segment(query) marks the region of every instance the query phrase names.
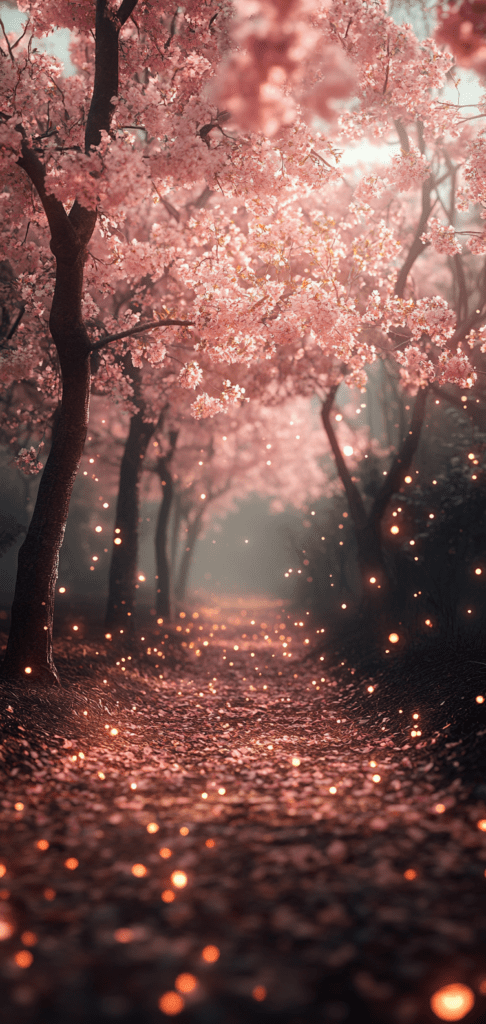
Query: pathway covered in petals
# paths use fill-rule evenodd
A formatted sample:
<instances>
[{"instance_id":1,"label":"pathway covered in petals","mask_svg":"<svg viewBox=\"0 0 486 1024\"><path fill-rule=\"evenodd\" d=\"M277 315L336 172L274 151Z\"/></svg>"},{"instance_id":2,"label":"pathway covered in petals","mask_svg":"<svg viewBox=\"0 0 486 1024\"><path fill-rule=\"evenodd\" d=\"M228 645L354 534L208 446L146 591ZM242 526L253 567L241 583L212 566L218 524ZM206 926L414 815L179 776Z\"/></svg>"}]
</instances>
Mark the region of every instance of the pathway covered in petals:
<instances>
[{"instance_id":1,"label":"pathway covered in petals","mask_svg":"<svg viewBox=\"0 0 486 1024\"><path fill-rule=\"evenodd\" d=\"M441 1019L438 993L448 984L462 985L472 1005L467 1021L482 1020L486 1009L485 907L486 875L486 790L457 773L449 774L437 754L439 740L420 708L404 707L383 715L374 699L373 681L357 681L351 668L328 673L319 654L302 661L317 635L279 603L256 601L231 607L215 604L178 620L188 654L180 670L165 667L163 625L143 661L80 641L59 647L59 665L67 677L63 659L71 663L72 695L60 694L57 713L45 692L29 697L14 690L2 699L4 778L1 815L0 922L2 989L8 998L8 1024L114 1021L151 1024L171 1016L200 1024L244 1024L253 1019L300 1024L379 1021L412 1024Z\"/></svg>"}]
</instances>

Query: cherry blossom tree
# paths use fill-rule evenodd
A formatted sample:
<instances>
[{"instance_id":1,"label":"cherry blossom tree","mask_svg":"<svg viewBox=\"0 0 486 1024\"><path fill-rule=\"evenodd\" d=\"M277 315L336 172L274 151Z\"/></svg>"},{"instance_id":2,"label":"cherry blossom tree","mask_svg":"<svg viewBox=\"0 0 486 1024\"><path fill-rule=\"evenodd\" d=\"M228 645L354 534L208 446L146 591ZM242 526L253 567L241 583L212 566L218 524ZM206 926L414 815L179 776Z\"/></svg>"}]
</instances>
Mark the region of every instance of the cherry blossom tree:
<instances>
[{"instance_id":1,"label":"cherry blossom tree","mask_svg":"<svg viewBox=\"0 0 486 1024\"><path fill-rule=\"evenodd\" d=\"M484 138L456 103L440 96L454 60L434 39L418 40L410 25L397 25L387 13L385 0L339 0L238 3L234 8L192 0L181 10L163 13L141 0L102 0L76 8L67 0L20 0L28 19L20 40L3 33L1 157L6 185L1 199L7 210L4 253L20 283L25 309L12 346L2 355L1 376L33 377L43 350L42 379L62 381L62 401L30 528L21 550L4 674L34 681L57 679L52 653L52 618L58 554L86 432L92 361L98 363L97 380L110 393L124 387L123 358L158 366L169 350L181 357L180 385L195 389L192 410L197 420L209 417L246 397L259 400L266 385L266 366L277 365L282 349L296 344L303 367L322 350L327 397L340 381L364 388L367 367L382 356L395 361L420 410L421 390L436 385L474 386L484 343L485 298L483 283L468 294L458 232L464 230L472 257L486 253L485 233L477 230L477 214L457 223L470 204L484 205ZM154 308L151 320L133 306L114 317L104 313L102 297L115 294L118 279L161 278L169 266L181 285L175 303ZM378 172L372 167L349 185L340 167L340 148L363 138L394 142L398 134L400 149ZM76 75L62 79L59 61L32 46L31 39L48 34L54 25L70 28ZM413 280L414 268L427 266L427 249L452 262L457 299L450 306L447 288L420 288ZM150 231L142 239L130 231L131 207L145 204ZM193 202L189 215L181 220L175 196L185 189ZM156 200L165 210L170 224L149 214ZM214 368L220 367L220 386L208 386ZM412 193L410 203L395 198ZM343 98L348 109L337 115Z\"/></svg>"}]
</instances>

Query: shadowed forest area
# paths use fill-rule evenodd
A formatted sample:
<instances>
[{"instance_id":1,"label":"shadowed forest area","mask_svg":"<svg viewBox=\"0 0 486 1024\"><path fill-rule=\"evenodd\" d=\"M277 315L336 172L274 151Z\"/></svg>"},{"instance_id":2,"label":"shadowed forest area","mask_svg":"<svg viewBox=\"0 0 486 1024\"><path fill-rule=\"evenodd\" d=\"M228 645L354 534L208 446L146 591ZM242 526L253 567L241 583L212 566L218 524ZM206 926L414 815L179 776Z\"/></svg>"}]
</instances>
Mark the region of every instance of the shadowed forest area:
<instances>
[{"instance_id":1,"label":"shadowed forest area","mask_svg":"<svg viewBox=\"0 0 486 1024\"><path fill-rule=\"evenodd\" d=\"M0 1015L3 1024L151 1024L173 1017L183 1024L423 1024L486 1020L486 140L486 18L482 1L240 0L189 0L173 7L146 0L10 0L0 4L0 211Z\"/></svg>"}]
</instances>

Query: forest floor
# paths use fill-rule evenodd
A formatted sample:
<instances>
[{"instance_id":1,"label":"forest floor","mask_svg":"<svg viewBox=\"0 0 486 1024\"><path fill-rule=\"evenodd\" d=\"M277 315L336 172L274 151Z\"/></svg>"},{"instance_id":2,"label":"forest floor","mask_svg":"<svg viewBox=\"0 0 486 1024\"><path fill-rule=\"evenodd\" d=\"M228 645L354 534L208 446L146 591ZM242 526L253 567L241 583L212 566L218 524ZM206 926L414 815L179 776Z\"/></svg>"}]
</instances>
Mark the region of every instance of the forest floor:
<instances>
[{"instance_id":1,"label":"forest floor","mask_svg":"<svg viewBox=\"0 0 486 1024\"><path fill-rule=\"evenodd\" d=\"M327 670L327 657L316 649L316 632L279 603L257 601L202 609L179 620L187 654L179 668L169 667L160 653L164 627L143 658L115 653L105 639L97 645L73 633L57 644L57 663L67 688L43 693L13 687L0 691L3 760L0 826L0 1002L5 1024L154 1024L170 1017L193 1024L380 1024L424 1024L441 1019L486 1020L486 787L480 754L486 707L475 699L485 691L484 667L473 668L465 683L432 663L392 700L386 682L364 677L346 662ZM432 994L455 982L475 1004L466 1017L440 1017L430 1008ZM472 746L477 755L462 772L461 752Z\"/></svg>"}]
</instances>

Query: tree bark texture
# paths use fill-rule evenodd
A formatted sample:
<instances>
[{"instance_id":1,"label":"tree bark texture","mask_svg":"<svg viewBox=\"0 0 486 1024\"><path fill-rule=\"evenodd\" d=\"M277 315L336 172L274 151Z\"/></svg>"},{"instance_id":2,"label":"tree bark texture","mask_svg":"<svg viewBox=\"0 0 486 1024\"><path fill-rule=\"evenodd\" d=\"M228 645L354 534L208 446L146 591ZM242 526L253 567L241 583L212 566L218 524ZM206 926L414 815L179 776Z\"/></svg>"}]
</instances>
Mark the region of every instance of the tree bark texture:
<instances>
[{"instance_id":1,"label":"tree bark texture","mask_svg":"<svg viewBox=\"0 0 486 1024\"><path fill-rule=\"evenodd\" d=\"M168 524L171 510L173 495L173 482L170 465L177 441L178 431L171 431L169 436L170 446L168 453L158 461L157 469L163 490L163 494L156 526L155 538L156 560L158 583L156 594L156 615L165 619L170 619L171 611L171 586L170 569L167 549L168 539Z\"/></svg>"},{"instance_id":2,"label":"tree bark texture","mask_svg":"<svg viewBox=\"0 0 486 1024\"><path fill-rule=\"evenodd\" d=\"M188 525L188 531L186 537L186 542L180 562L175 593L178 601L183 601L186 593L190 569L196 543L198 537L201 530L201 525L203 510L195 516L197 517Z\"/></svg>"},{"instance_id":3,"label":"tree bark texture","mask_svg":"<svg viewBox=\"0 0 486 1024\"><path fill-rule=\"evenodd\" d=\"M2 676L6 679L22 679L28 684L57 682L59 678L54 664L52 647L54 600L60 549L64 535L72 490L82 455L87 429L90 386L90 341L82 317L83 279L87 250L97 219L97 211L84 209L76 200L68 215L62 203L45 190L45 168L36 151L29 147L23 127L18 124L17 129L22 136L21 155L18 162L27 175L41 202L49 225L51 249L56 262L56 274L49 326L59 359L62 384L62 397L59 419L54 429L51 448L43 473L31 522L18 556L18 567L9 638L2 667ZM94 86L85 132L85 153L100 143L102 130L109 130L113 111L112 98L118 91L118 37L120 28L134 10L137 0L124 0L115 19L106 0L96 0L96 49Z\"/></svg>"},{"instance_id":4,"label":"tree bark texture","mask_svg":"<svg viewBox=\"0 0 486 1024\"><path fill-rule=\"evenodd\" d=\"M363 596L373 605L380 605L392 589L392 581L385 555L382 536L382 521L392 495L398 492L410 467L418 446L425 415L428 388L422 388L417 392L409 428L394 458L389 471L375 497L371 509L367 514L360 492L352 479L331 422L331 413L337 389L335 385L321 408L321 417L335 460L336 466L348 500L348 506L354 527L357 546L357 554L363 589Z\"/></svg>"},{"instance_id":5,"label":"tree bark texture","mask_svg":"<svg viewBox=\"0 0 486 1024\"><path fill-rule=\"evenodd\" d=\"M121 464L115 522L115 529L109 577L109 587L105 625L107 630L115 630L130 635L134 627L133 617L135 602L138 548L139 504L139 487L144 458L151 438L156 428L156 424L144 422L142 409L131 417L128 437L126 442Z\"/></svg>"}]
</instances>

